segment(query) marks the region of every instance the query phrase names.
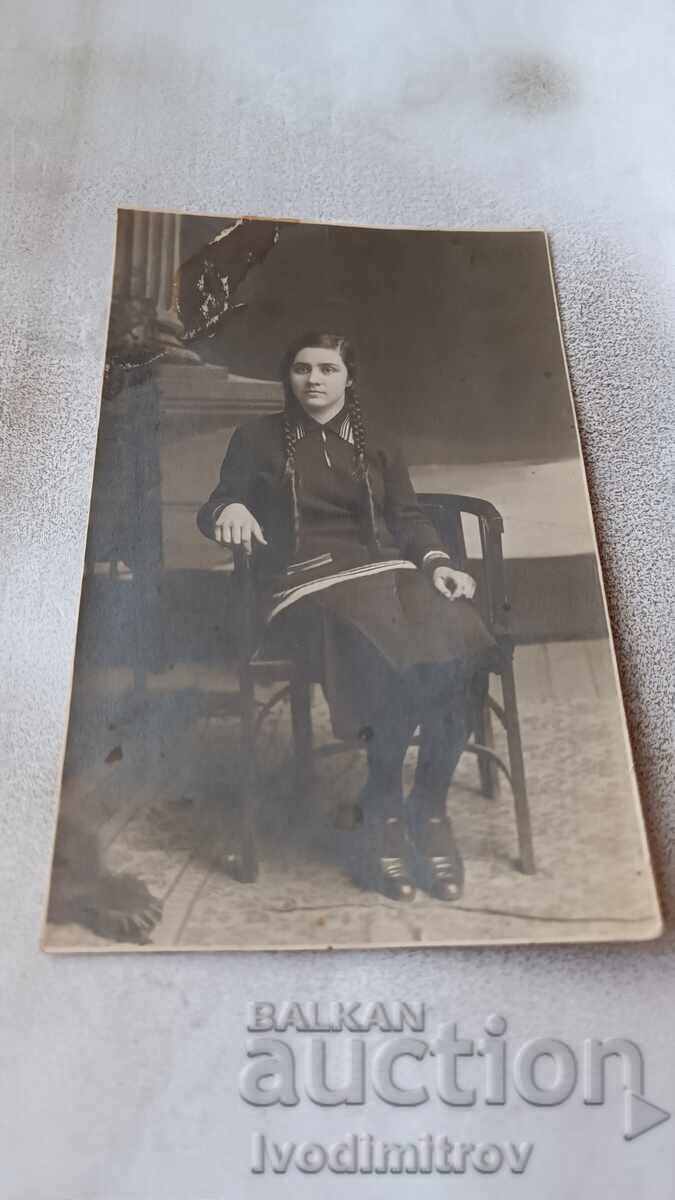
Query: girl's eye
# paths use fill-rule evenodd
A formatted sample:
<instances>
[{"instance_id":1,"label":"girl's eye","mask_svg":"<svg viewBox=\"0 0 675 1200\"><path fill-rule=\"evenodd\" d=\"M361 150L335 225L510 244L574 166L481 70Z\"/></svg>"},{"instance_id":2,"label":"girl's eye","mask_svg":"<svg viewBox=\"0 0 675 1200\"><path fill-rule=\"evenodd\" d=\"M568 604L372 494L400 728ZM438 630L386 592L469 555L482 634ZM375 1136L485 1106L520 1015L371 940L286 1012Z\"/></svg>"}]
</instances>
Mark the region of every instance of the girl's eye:
<instances>
[{"instance_id":1,"label":"girl's eye","mask_svg":"<svg viewBox=\"0 0 675 1200\"><path fill-rule=\"evenodd\" d=\"M311 368L306 364L297 364L292 367L294 373L305 374L309 372ZM323 364L321 367L323 373L333 373L338 370L337 366L330 364Z\"/></svg>"}]
</instances>

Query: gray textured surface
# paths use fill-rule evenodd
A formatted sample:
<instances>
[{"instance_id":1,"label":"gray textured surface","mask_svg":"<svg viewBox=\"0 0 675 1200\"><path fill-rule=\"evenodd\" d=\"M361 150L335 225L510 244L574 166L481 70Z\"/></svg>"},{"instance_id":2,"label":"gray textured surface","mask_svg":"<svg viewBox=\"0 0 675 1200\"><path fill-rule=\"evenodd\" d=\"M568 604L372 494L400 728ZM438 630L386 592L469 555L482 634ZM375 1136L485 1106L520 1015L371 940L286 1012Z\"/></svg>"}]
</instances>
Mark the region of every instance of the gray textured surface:
<instances>
[{"instance_id":1,"label":"gray textured surface","mask_svg":"<svg viewBox=\"0 0 675 1200\"><path fill-rule=\"evenodd\" d=\"M569 1041L621 1032L640 1041L647 1055L649 1096L675 1108L672 1008L673 958L672 546L674 217L672 130L675 13L665 0L648 5L513 0L481 6L404 2L331 5L280 0L242 4L74 0L6 2L3 7L0 357L3 393L3 559L1 670L3 684L0 846L2 973L0 1047L4 1085L0 1194L3 1200L100 1200L297 1195L315 1186L311 1178L248 1176L248 1137L263 1121L236 1097L244 1004L251 998L398 996L433 1001L435 1018L455 1016L475 1030L482 1015L502 1007L516 1037L559 1032ZM564 325L638 770L671 932L660 944L610 948L218 956L51 959L37 952L65 728L104 342L115 205L469 228L541 227L551 233ZM610 1107L591 1114L572 1102L556 1113L498 1114L506 1135L537 1140L537 1158L523 1179L499 1179L500 1195L671 1195L672 1124L623 1146ZM271 1116L272 1136L338 1137L348 1128L371 1128L381 1137L449 1128L448 1111L414 1116L378 1106L355 1118L314 1108ZM323 1195L381 1197L383 1181L321 1176ZM449 1183L441 1175L417 1184L395 1181L399 1194L445 1195ZM559 1171L568 1137L575 1143L574 1182ZM483 1177L465 1177L463 1195L483 1195ZM464 1113L451 1123L458 1136L479 1120Z\"/></svg>"}]
</instances>

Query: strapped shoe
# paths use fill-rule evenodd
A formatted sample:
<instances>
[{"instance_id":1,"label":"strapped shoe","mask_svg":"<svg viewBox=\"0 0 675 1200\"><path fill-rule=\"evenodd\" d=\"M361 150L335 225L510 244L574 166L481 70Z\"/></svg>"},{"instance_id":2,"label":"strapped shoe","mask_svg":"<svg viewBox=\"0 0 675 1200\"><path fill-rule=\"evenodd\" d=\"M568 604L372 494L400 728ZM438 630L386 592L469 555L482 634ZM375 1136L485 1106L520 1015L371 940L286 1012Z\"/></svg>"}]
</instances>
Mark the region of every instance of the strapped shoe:
<instances>
[{"instance_id":1,"label":"strapped shoe","mask_svg":"<svg viewBox=\"0 0 675 1200\"><path fill-rule=\"evenodd\" d=\"M454 839L451 823L447 817L431 817L417 825L413 836L414 876L419 886L434 898L443 901L455 901L462 896L464 881L464 870L462 858Z\"/></svg>"},{"instance_id":2,"label":"strapped shoe","mask_svg":"<svg viewBox=\"0 0 675 1200\"><path fill-rule=\"evenodd\" d=\"M403 821L398 818L369 818L363 827L362 834L365 840L358 871L358 881L362 887L379 892L390 899L398 901L412 901L416 893L415 886L409 875L406 862L409 849Z\"/></svg>"}]
</instances>

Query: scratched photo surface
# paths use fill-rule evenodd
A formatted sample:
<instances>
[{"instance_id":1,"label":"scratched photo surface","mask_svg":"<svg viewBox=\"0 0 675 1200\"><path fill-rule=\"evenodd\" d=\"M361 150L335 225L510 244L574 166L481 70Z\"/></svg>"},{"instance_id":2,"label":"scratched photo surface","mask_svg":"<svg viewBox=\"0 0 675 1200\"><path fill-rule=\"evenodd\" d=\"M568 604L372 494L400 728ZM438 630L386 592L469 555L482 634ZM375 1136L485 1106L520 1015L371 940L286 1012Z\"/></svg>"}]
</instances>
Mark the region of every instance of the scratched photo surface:
<instances>
[{"instance_id":1,"label":"scratched photo surface","mask_svg":"<svg viewBox=\"0 0 675 1200\"><path fill-rule=\"evenodd\" d=\"M478 232L356 227L293 221L121 210L118 215L110 314L69 723L43 946L50 951L236 950L635 940L659 936L661 922L634 775L559 324L547 238L543 231Z\"/></svg>"}]
</instances>

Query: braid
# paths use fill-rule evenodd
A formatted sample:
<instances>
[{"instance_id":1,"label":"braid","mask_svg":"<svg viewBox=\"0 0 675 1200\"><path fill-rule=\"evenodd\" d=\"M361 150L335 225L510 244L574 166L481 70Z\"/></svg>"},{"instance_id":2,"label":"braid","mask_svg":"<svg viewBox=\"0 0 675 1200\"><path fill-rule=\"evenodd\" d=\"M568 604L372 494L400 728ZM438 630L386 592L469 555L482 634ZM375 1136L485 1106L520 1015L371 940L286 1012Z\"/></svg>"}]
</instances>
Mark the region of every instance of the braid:
<instances>
[{"instance_id":1,"label":"braid","mask_svg":"<svg viewBox=\"0 0 675 1200\"><path fill-rule=\"evenodd\" d=\"M375 506L366 454L366 434L359 400L353 385L348 389L346 404L351 423L354 440L355 456L355 472L357 477L362 483L365 494L366 504L366 515L368 522L370 544L374 552L378 554L381 549L377 532Z\"/></svg>"},{"instance_id":2,"label":"braid","mask_svg":"<svg viewBox=\"0 0 675 1200\"><path fill-rule=\"evenodd\" d=\"M284 410L283 419L283 430L285 461L283 479L288 480L290 494L291 516L291 557L295 556L299 550L301 522L300 508L298 500L296 470L295 458L296 454L296 436L295 425L287 402Z\"/></svg>"}]
</instances>

